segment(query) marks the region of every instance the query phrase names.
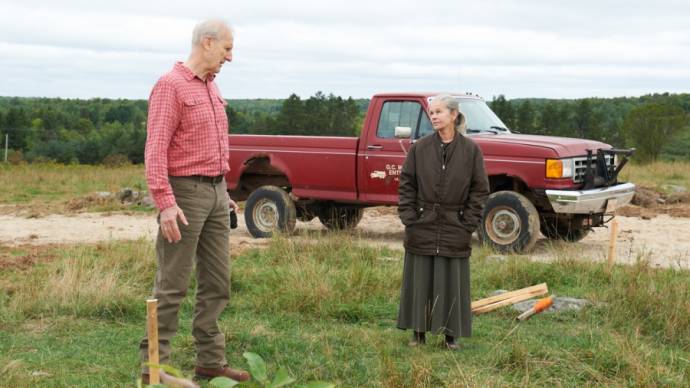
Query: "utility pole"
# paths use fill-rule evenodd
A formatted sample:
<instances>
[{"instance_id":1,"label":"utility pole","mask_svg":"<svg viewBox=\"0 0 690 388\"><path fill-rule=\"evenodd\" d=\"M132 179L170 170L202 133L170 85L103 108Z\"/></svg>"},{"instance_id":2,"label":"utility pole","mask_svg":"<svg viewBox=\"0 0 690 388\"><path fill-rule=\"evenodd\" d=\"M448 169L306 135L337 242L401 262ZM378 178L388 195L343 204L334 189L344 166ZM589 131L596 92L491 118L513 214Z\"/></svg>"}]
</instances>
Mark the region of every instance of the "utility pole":
<instances>
[{"instance_id":1,"label":"utility pole","mask_svg":"<svg viewBox=\"0 0 690 388\"><path fill-rule=\"evenodd\" d=\"M8 133L6 133L5 140L5 151L4 162L7 163L8 157L8 137L9 137Z\"/></svg>"}]
</instances>

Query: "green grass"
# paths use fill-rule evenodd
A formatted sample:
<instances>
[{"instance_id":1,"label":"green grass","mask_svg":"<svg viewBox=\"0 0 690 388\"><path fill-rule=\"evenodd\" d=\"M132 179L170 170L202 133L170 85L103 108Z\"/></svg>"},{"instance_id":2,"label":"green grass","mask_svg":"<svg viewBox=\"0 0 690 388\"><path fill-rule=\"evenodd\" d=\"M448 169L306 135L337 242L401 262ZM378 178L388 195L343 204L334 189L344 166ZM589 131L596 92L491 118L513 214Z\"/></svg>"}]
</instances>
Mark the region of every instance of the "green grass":
<instances>
[{"instance_id":1,"label":"green grass","mask_svg":"<svg viewBox=\"0 0 690 388\"><path fill-rule=\"evenodd\" d=\"M594 305L580 312L542 314L518 325L514 319L517 314L507 308L475 317L473 337L462 342L462 350L453 354L441 348L439 338L432 337L428 345L418 349L407 348L408 333L395 328L403 253L361 245L351 235L314 236L307 242L275 238L266 250L250 249L233 259L233 297L221 320L231 364L247 367L241 354L247 350L261 355L268 363L271 376L282 365L300 382L325 379L341 386L409 387L420 386L668 385L683 386L690 380L690 273L682 270L649 268L643 261L633 266L617 266L609 276L602 265L563 258L553 263L535 263L516 256L502 261L491 258L492 252L477 248L471 264L473 300L500 288L514 289L546 281L554 294L588 298ZM0 374L3 386L133 386L138 371L137 346L145 324L145 305L155 269L151 242L138 241L72 246L0 248L0 257L6 268L0 272ZM174 341L173 365L188 373L193 369L194 348L190 330L193 298L189 295L180 312L180 332ZM33 265L11 265L30 255Z\"/></svg>"},{"instance_id":2,"label":"green grass","mask_svg":"<svg viewBox=\"0 0 690 388\"><path fill-rule=\"evenodd\" d=\"M99 211L122 210L117 201L98 201L88 197L94 193L103 191L118 192L123 188L128 187L138 190L146 190L146 185L143 165L132 165L117 167L113 167L82 165L65 165L54 163L12 165L0 163L0 194L0 205L15 205L26 208L34 209L42 214L48 212L61 212L76 208L93 211Z\"/></svg>"},{"instance_id":3,"label":"green grass","mask_svg":"<svg viewBox=\"0 0 690 388\"><path fill-rule=\"evenodd\" d=\"M116 192L128 186L136 190L146 190L146 185L143 165L131 165L116 167L81 165L63 165L54 163L13 165L0 163L0 198L0 205L9 205L26 211L20 212L30 215L44 215L50 213L68 213L76 211L92 211L99 212L125 210L134 211L151 211L141 207L121 205L117 200L104 200L94 197L93 193L103 191ZM690 191L690 162L657 162L645 165L630 163L621 171L621 178L641 186L649 187L664 192L670 191L667 185L681 186Z\"/></svg>"},{"instance_id":4,"label":"green grass","mask_svg":"<svg viewBox=\"0 0 690 388\"><path fill-rule=\"evenodd\" d=\"M667 185L673 185L683 187L687 190L690 190L690 162L684 161L678 161L674 162L656 162L644 165L632 163L627 164L621 172L621 179L637 184L639 186L643 186L655 189L662 192L668 192Z\"/></svg>"}]
</instances>

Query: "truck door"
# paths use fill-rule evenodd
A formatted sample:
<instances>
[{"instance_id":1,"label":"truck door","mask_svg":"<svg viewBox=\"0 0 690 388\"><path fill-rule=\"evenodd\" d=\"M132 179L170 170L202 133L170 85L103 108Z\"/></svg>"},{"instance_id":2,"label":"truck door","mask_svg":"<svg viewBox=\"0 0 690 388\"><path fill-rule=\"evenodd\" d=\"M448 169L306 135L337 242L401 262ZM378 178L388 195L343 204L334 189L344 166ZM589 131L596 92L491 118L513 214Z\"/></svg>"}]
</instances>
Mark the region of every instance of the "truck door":
<instances>
[{"instance_id":1,"label":"truck door","mask_svg":"<svg viewBox=\"0 0 690 388\"><path fill-rule=\"evenodd\" d=\"M370 118L368 132L364 144L360 145L358 174L361 200L372 203L389 204L398 204L398 193L399 177L407 152L411 145L411 139L395 139L395 127L410 127L412 131L412 138L418 138L422 133L426 134L433 131L426 112L420 99L413 98L408 100L404 99L377 101L381 106L369 112L379 112L379 116Z\"/></svg>"}]
</instances>

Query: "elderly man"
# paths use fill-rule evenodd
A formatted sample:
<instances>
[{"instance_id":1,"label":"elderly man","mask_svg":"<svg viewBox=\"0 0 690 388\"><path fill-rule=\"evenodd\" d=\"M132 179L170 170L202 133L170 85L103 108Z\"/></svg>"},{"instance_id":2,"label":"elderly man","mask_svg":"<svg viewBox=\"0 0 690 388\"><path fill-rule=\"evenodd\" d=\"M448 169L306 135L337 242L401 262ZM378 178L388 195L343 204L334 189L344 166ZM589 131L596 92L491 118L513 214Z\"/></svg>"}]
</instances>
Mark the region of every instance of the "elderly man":
<instances>
[{"instance_id":1,"label":"elderly man","mask_svg":"<svg viewBox=\"0 0 690 388\"><path fill-rule=\"evenodd\" d=\"M199 380L225 376L242 382L251 378L247 372L230 368L227 364L225 354L225 338L218 326L218 319L229 300L229 206L236 210L238 205L227 196L224 174L228 171L228 122L224 107L226 103L213 80L225 62L232 61L233 34L229 26L221 20L209 20L200 23L194 28L191 53L186 62L177 62L171 71L161 77L150 94L145 157L147 185L159 211L159 230L156 243L158 267L155 279L153 293L158 302L158 319L160 363L169 363L171 350L170 342L177 330L179 307L186 294L191 273L194 266L197 283L196 302L193 318L193 333L197 353L195 375ZM147 358L147 339L139 344L143 361ZM148 383L147 367L141 378Z\"/></svg>"}]
</instances>

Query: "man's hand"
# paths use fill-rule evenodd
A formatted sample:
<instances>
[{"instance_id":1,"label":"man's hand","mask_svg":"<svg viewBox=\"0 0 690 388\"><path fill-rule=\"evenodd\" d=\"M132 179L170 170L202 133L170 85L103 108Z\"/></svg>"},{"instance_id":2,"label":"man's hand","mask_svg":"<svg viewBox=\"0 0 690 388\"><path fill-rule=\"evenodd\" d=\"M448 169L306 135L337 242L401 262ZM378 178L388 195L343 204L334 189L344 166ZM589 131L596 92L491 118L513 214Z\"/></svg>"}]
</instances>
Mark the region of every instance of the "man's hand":
<instances>
[{"instance_id":1,"label":"man's hand","mask_svg":"<svg viewBox=\"0 0 690 388\"><path fill-rule=\"evenodd\" d=\"M163 210L160 214L160 225L163 236L169 243L175 243L181 240L181 234L178 226L177 219L179 218L184 225L189 225L182 210L176 205Z\"/></svg>"},{"instance_id":2,"label":"man's hand","mask_svg":"<svg viewBox=\"0 0 690 388\"><path fill-rule=\"evenodd\" d=\"M239 207L237 203L233 200L232 200L226 190L226 197L228 201L229 208L234 209L235 213L237 214L239 211Z\"/></svg>"}]
</instances>

